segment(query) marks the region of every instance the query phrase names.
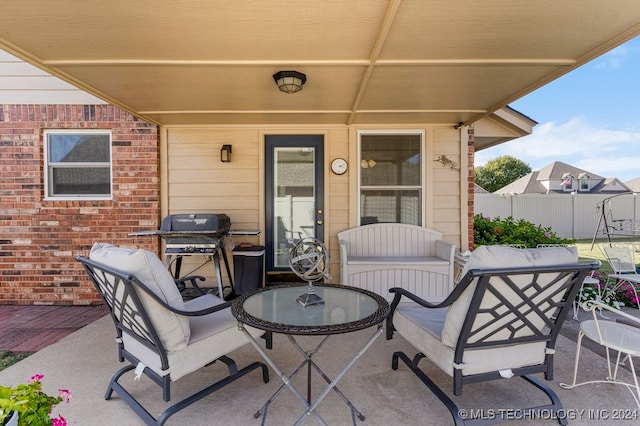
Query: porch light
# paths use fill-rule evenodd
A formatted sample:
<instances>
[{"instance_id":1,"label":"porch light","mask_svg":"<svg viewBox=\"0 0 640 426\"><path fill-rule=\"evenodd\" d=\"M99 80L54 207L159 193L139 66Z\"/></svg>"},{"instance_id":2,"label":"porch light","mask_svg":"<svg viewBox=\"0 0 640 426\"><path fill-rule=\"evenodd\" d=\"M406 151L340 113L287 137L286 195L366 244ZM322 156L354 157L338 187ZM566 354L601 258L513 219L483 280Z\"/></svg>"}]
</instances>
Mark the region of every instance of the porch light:
<instances>
[{"instance_id":1,"label":"porch light","mask_svg":"<svg viewBox=\"0 0 640 426\"><path fill-rule=\"evenodd\" d=\"M291 94L299 92L302 88L306 81L306 75L302 73L295 71L279 71L273 75L274 80L278 86L279 90L286 93Z\"/></svg>"},{"instance_id":2,"label":"porch light","mask_svg":"<svg viewBox=\"0 0 640 426\"><path fill-rule=\"evenodd\" d=\"M232 145L228 144L226 144L222 146L221 151L221 162L225 163L227 162L231 162Z\"/></svg>"}]
</instances>

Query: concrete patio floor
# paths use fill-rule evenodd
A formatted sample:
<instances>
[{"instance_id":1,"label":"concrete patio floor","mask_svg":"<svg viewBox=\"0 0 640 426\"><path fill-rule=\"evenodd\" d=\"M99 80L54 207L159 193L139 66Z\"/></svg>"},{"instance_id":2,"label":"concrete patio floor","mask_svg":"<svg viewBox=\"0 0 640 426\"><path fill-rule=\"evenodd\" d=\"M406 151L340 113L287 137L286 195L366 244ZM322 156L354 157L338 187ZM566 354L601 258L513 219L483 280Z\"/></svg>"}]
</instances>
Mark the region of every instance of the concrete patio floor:
<instances>
[{"instance_id":1,"label":"concrete patio floor","mask_svg":"<svg viewBox=\"0 0 640 426\"><path fill-rule=\"evenodd\" d=\"M43 383L46 391L55 395L58 388L69 388L73 394L70 404L58 405L53 415L62 414L71 425L141 425L141 420L116 396L108 401L104 400L104 391L112 374L122 365L117 361L114 326L109 317L105 316L37 352L26 359L0 372L0 383L13 384L26 381L36 372L44 375ZM451 416L446 409L402 363L397 371L391 369L391 354L399 349L412 356L416 352L400 335L388 342L382 335L344 377L338 386L366 417L362 425L433 425L452 424ZM570 390L560 388L558 383L571 381L576 347L575 338L579 322L568 318L559 338L555 358L555 378L549 384L560 396L571 424L610 424L614 419L616 424L639 424L640 412L626 387L607 384L588 385ZM259 372L255 371L171 417L167 425L260 425L262 420L252 416L280 385L282 381L271 372L271 381L264 385ZM454 398L461 408L472 409L497 410L546 403L544 396L519 378L464 386L463 396ZM346 335L334 335L314 359L330 375L335 375L372 334L373 330L369 329ZM271 404L265 425L293 424L303 410L302 405L286 390ZM214 380L225 373L225 366L216 363L175 382L172 387L172 397L176 400L196 388ZM160 389L144 376L135 383L131 372L122 379L155 415L169 405L162 402ZM349 410L335 394L331 393L319 406L318 411L330 425L344 425L351 423ZM283 335L275 335L272 357L285 372L290 372L300 363L300 357ZM606 375L606 360L596 352L583 348L580 372L581 379L599 379ZM451 378L424 360L423 369L451 396ZM247 345L231 354L241 367L261 358L251 346ZM558 424L553 419L537 419L520 422L526 424ZM301 373L293 382L304 390L306 375ZM314 396L321 391L321 379L313 376ZM315 342L313 337L299 339L308 346ZM304 420L303 424L319 424L312 416ZM629 415L627 420L615 419L620 414ZM630 373L623 370L623 378L630 379ZM640 315L637 309L628 312ZM589 314L582 312L580 320Z\"/></svg>"}]
</instances>

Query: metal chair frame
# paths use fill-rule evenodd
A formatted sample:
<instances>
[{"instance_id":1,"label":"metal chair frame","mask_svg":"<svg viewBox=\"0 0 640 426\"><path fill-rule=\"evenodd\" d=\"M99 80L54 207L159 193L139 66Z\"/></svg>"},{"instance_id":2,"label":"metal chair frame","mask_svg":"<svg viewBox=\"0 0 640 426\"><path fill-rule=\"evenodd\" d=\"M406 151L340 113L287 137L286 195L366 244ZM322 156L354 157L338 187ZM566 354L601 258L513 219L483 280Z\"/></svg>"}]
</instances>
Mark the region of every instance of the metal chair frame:
<instances>
[{"instance_id":1,"label":"metal chair frame","mask_svg":"<svg viewBox=\"0 0 640 426\"><path fill-rule=\"evenodd\" d=\"M118 344L118 357L120 362L128 361L127 365L114 374L105 392L105 400L109 400L115 391L147 425L163 425L169 417L257 368L261 368L264 382L269 382L268 368L264 363L254 362L239 370L234 360L226 356L216 359L227 365L229 374L220 380L190 395L166 409L156 418L118 381L121 376L137 367L141 361L124 347L123 333L126 333L142 345L156 353L160 359L162 371L169 368L167 353L139 296L140 292L144 292L169 311L186 316L200 316L230 308L230 303L226 302L209 308L196 311L183 311L170 306L152 292L133 275L115 269L81 256L75 258L82 264L109 310L116 329L116 340ZM162 388L164 402L170 401L170 391L171 379L169 374L161 376L149 368L144 368L143 373Z\"/></svg>"},{"instance_id":2,"label":"metal chair frame","mask_svg":"<svg viewBox=\"0 0 640 426\"><path fill-rule=\"evenodd\" d=\"M633 342L640 342L640 319L600 302L593 302L585 309L593 313L593 320L583 321L578 335L573 379L572 384L560 383L561 388L570 389L587 384L600 383L605 383L622 385L628 388L635 401L636 405L640 408L640 387L633 362L633 356L640 356L640 345L636 344L634 349ZM603 380L593 380L576 383L581 350L582 338L586 337L605 347L607 360L608 376ZM619 368L628 360L633 380L633 385L618 378ZM595 310L606 310L612 312L621 322L598 319ZM613 371L610 350L617 351ZM618 340L613 339L612 336L624 336Z\"/></svg>"},{"instance_id":3,"label":"metal chair frame","mask_svg":"<svg viewBox=\"0 0 640 426\"><path fill-rule=\"evenodd\" d=\"M426 309L448 307L474 282L476 286L455 348L454 365L462 365L465 352L477 349L487 349L545 341L547 349L543 363L511 369L511 373L522 378L546 394L551 404L530 408L534 410L546 409L556 412L563 409L560 400L552 389L531 375L543 372L546 380L553 380L553 358L555 343L561 327L569 312L581 284L588 273L598 267L599 263L541 267L470 270L445 300L438 304L430 303L401 288L394 288L389 291L395 294L386 326L387 339L391 339L394 333L393 316L403 297L410 299ZM398 369L398 359L402 360L411 370L443 403L449 410L456 425L469 424L491 424L509 420L498 416L494 419L462 419L457 404L419 367L419 361L428 355L419 352L412 359L402 352L394 352L392 359L392 369ZM462 394L463 385L504 378L499 370L464 376L460 368L453 368L453 393L457 396ZM517 294L517 300L508 300L499 288L508 285L510 292ZM482 307L486 297L495 298L498 302L492 308ZM492 322L476 321L479 316L495 318ZM518 284L523 275L530 277L527 285ZM566 418L558 416L559 424L566 424ZM531 314L541 321L536 325L531 318ZM502 333L509 334L508 338L497 337ZM542 294L546 294L540 301L535 298ZM550 279L549 274L556 274Z\"/></svg>"}]
</instances>

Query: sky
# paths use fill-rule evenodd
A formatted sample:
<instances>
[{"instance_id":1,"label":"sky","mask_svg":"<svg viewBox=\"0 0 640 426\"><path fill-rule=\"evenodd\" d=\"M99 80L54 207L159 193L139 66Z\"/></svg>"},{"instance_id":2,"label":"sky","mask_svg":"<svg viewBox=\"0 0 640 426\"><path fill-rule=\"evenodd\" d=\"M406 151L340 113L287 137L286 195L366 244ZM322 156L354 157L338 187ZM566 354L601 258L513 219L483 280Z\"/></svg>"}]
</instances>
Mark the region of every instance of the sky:
<instances>
[{"instance_id":1,"label":"sky","mask_svg":"<svg viewBox=\"0 0 640 426\"><path fill-rule=\"evenodd\" d=\"M475 165L480 166L491 160L503 155L509 155L526 162L534 172L555 161L560 161L606 178L617 178L624 182L640 177L640 38L636 38L595 59L511 104L511 107L539 123L533 128L533 134L475 153Z\"/></svg>"}]
</instances>

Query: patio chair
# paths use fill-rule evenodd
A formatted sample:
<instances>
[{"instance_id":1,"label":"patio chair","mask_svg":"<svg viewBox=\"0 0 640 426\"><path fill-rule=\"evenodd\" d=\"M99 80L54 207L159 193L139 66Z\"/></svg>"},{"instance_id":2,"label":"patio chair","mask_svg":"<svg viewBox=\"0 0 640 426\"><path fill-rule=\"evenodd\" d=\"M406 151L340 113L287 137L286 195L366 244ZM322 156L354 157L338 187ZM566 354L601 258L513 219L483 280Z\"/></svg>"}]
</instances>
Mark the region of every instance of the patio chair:
<instances>
[{"instance_id":1,"label":"patio chair","mask_svg":"<svg viewBox=\"0 0 640 426\"><path fill-rule=\"evenodd\" d=\"M171 274L154 253L146 250L126 249L103 243L95 243L91 251L90 258L79 256L75 259L81 262L109 310L115 325L119 360L128 364L113 374L104 397L110 399L114 390L146 424L162 425L172 415L257 368L262 368L262 378L265 383L269 380L268 369L264 363L254 362L239 370L233 360L226 354L250 342L238 328L237 322L228 309L230 305L210 293L184 302ZM170 383L219 360L228 367L228 375L172 405L155 418L144 407L120 382L121 376L135 369L135 379L139 379L143 373L162 388L164 402L170 401ZM251 335L262 335L262 331L250 328Z\"/></svg>"},{"instance_id":2,"label":"patio chair","mask_svg":"<svg viewBox=\"0 0 640 426\"><path fill-rule=\"evenodd\" d=\"M585 308L593 313L593 319L581 322L578 336L573 380L571 384L560 383L561 388L570 389L587 384L598 383L609 383L622 385L628 388L639 409L640 407L640 388L633 362L633 356L640 356L640 319L600 302L592 302ZM608 375L605 380L591 380L576 384L582 340L584 336L593 341L605 347L607 359ZM633 385L618 378L619 367L628 360L633 380ZM606 310L614 314L613 320L598 319L595 310ZM612 361L610 355L610 350L617 352L614 368L612 372Z\"/></svg>"},{"instance_id":3,"label":"patio chair","mask_svg":"<svg viewBox=\"0 0 640 426\"><path fill-rule=\"evenodd\" d=\"M635 249L633 245L608 243L601 243L599 247L607 259L613 271L608 277L612 280L612 285L607 286L611 291L616 292L626 284L633 294L638 309L640 309L640 300L638 297L637 285L640 284L640 276L636 269L634 254Z\"/></svg>"},{"instance_id":4,"label":"patio chair","mask_svg":"<svg viewBox=\"0 0 640 426\"><path fill-rule=\"evenodd\" d=\"M547 380L553 380L553 357L556 338L584 278L597 264L578 264L577 250L573 248L516 249L503 246L481 246L474 251L466 265L463 277L446 299L438 304L430 303L401 288L393 288L389 291L395 294L386 326L387 339L391 339L395 330L419 351L412 359L403 352L395 352L392 357L392 369L397 369L400 358L411 370L448 408L456 425L477 423L488 424L508 420L504 414L505 410L495 410L496 418L462 418L456 404L419 366L420 360L426 357L453 379L453 392L455 396L461 395L465 384L519 376L545 393L552 403L534 408L555 412L562 409L560 400L553 390L531 375L543 372ZM400 304L401 298L407 298L416 303ZM566 424L565 416L557 416L561 424ZM505 409L503 398L498 406Z\"/></svg>"}]
</instances>

